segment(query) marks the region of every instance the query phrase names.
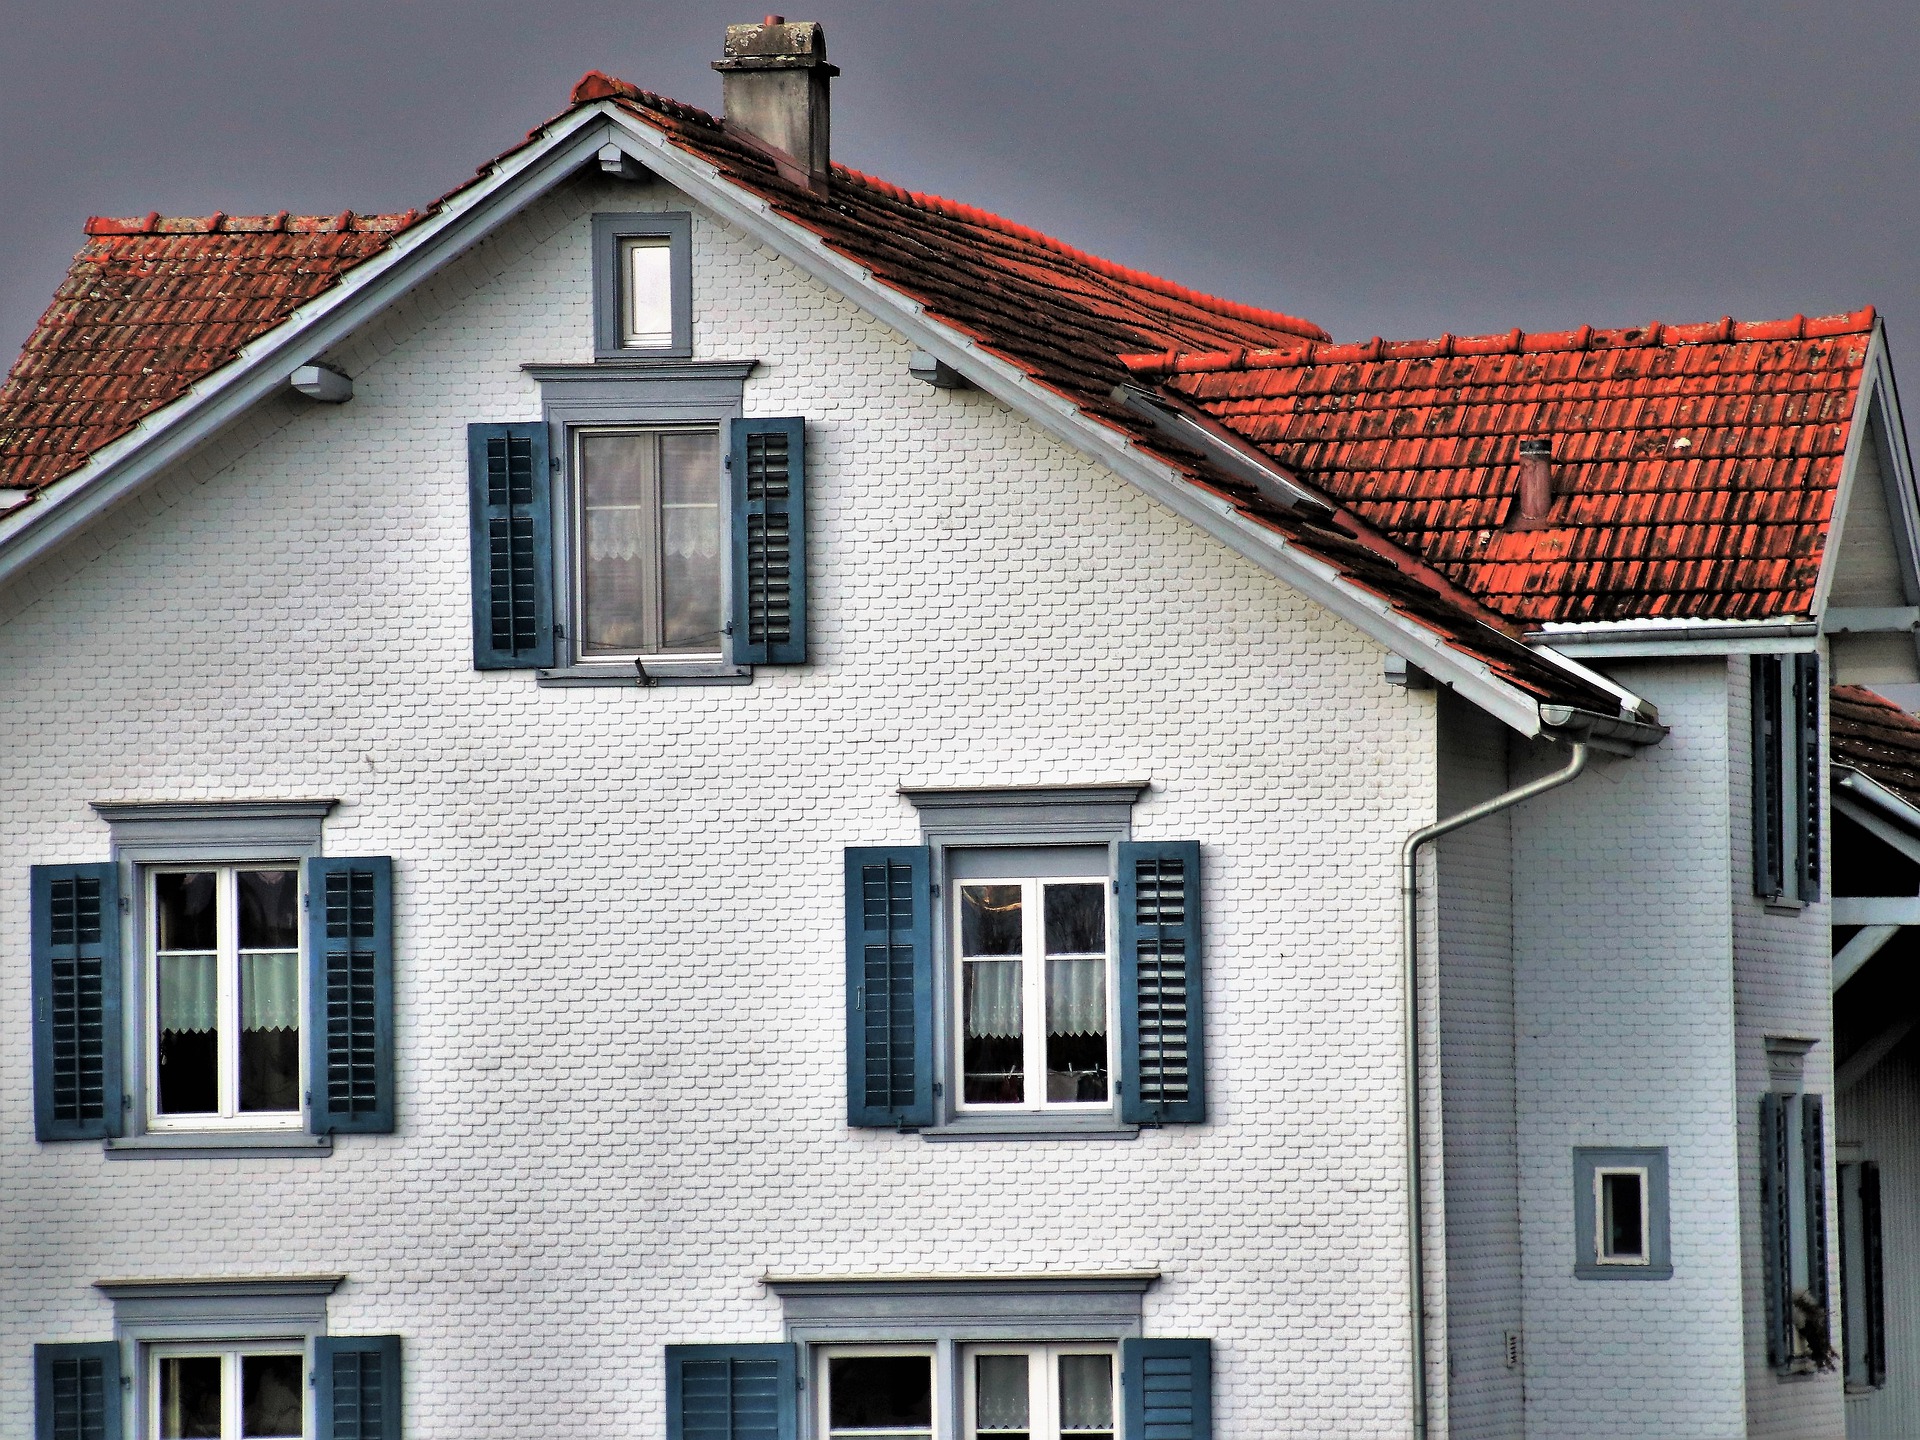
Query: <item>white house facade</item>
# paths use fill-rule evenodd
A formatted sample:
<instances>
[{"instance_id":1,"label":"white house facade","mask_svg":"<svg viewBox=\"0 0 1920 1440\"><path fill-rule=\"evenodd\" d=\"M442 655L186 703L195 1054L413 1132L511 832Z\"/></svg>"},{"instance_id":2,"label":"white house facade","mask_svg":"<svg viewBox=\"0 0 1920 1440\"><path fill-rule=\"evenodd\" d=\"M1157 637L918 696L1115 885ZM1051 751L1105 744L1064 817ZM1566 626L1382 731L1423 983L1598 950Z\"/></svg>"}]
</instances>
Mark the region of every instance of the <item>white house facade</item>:
<instances>
[{"instance_id":1,"label":"white house facade","mask_svg":"<svg viewBox=\"0 0 1920 1440\"><path fill-rule=\"evenodd\" d=\"M1209 1436L1892 1437L1920 1410L1920 1227L1903 927L1920 922L1920 821L1899 776L1829 752L1829 686L1890 712L1918 696L1914 493L1883 337L1870 316L1631 340L1447 349L1491 363L1638 364L1680 397L1662 437L1789 435L1776 457L1697 490L1811 495L1775 575L1739 569L1774 543L1757 525L1682 567L1694 611L1541 619L1423 519L1425 542L1345 486L1366 467L1268 428L1281 386L1412 360L1114 267L1013 225L831 166L824 36L783 22L728 31L725 123L592 74L566 111L422 216L100 221L0 406L0 1176L0 1429L45 1440L360 1440L575 1432L672 1440L1209 1440ZM1586 504L1577 446L1530 453L1553 402L1472 442L1501 480L1489 545L1545 545L1499 575L1585 553L1520 511L1529 475L1552 505ZM1884 986L1856 1021L1834 1007L1843 983ZM1437 403L1334 379L1411 417ZM1441 837L1422 830L1483 803L1488 815Z\"/></svg>"}]
</instances>

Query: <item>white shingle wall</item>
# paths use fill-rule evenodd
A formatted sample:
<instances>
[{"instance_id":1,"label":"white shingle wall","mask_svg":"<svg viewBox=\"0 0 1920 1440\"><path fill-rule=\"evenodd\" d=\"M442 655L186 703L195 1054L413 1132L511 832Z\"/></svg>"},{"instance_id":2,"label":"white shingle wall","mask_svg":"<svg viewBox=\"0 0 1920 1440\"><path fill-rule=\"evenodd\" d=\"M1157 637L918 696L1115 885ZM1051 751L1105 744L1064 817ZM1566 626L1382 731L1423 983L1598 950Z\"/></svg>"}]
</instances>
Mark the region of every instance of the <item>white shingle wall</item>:
<instances>
[{"instance_id":1,"label":"white shingle wall","mask_svg":"<svg viewBox=\"0 0 1920 1440\"><path fill-rule=\"evenodd\" d=\"M1833 1095L1830 908L1824 901L1797 911L1770 910L1753 894L1751 665L1745 657L1735 657L1728 667L1728 723L1731 736L1732 910L1735 968L1737 1111L1739 1142L1747 1402L1751 1435L1759 1440L1836 1440L1845 1434L1843 1379L1839 1372L1782 1378L1769 1367L1764 1301L1765 1278L1760 1219L1759 1101L1770 1086L1765 1040L1770 1034L1815 1040L1803 1063L1805 1091L1826 1097L1829 1288L1833 1305L1835 1340L1839 1342L1838 1211L1831 1156L1840 1116ZM1823 896L1830 890L1830 868L1823 854Z\"/></svg>"},{"instance_id":2,"label":"white shingle wall","mask_svg":"<svg viewBox=\"0 0 1920 1440\"><path fill-rule=\"evenodd\" d=\"M283 405L0 601L0 954L0 1213L0 1432L26 1425L33 1341L105 1337L111 1312L91 1287L102 1277L345 1271L333 1328L405 1336L409 1436L660 1435L662 1343L778 1338L779 1309L756 1282L762 1272L1163 1270L1147 1302L1148 1333L1215 1338L1220 1435L1399 1434L1406 1406L1394 862L1398 837L1432 814L1432 700L1384 685L1377 647L980 394L935 392L907 376L908 346L787 264L701 217L695 228L699 354L759 358L748 412L809 418L813 665L762 671L750 688L538 690L528 675L471 670L464 424L540 414L521 363L589 358L588 212L636 205L629 192L567 194L537 209L344 354L357 396L339 409ZM1212 1123L1114 1144L938 1145L843 1125L841 847L916 837L901 781L1013 782L1152 777L1136 833L1205 845ZM344 1139L326 1160L108 1162L94 1143L36 1146L30 1135L27 866L107 856L89 799L337 795L328 853L396 856L400 1135Z\"/></svg>"},{"instance_id":3,"label":"white shingle wall","mask_svg":"<svg viewBox=\"0 0 1920 1440\"><path fill-rule=\"evenodd\" d=\"M1598 758L1586 776L1513 812L1521 1211L1525 1256L1527 1435L1555 1440L1642 1436L1646 1440L1729 1440L1744 1435L1739 1214L1734 1127L1732 940L1723 856L1729 842L1725 664L1706 662L1608 665L1619 681L1656 702L1673 732L1660 746L1628 762ZM1672 1278L1664 1282L1599 1282L1574 1279L1572 1149L1580 1145L1670 1147ZM1516 764L1515 783L1541 769Z\"/></svg>"},{"instance_id":4,"label":"white shingle wall","mask_svg":"<svg viewBox=\"0 0 1920 1440\"><path fill-rule=\"evenodd\" d=\"M1464 829L1438 843L1437 867L1440 922L1439 1013L1443 1075L1450 1431L1450 1440L1520 1440L1523 1435L1523 1372L1505 1363L1505 1334L1522 1330L1522 1269L1515 1116L1511 815L1503 812ZM1508 788L1508 730L1450 695L1440 695L1438 774L1440 814L1453 815Z\"/></svg>"}]
</instances>

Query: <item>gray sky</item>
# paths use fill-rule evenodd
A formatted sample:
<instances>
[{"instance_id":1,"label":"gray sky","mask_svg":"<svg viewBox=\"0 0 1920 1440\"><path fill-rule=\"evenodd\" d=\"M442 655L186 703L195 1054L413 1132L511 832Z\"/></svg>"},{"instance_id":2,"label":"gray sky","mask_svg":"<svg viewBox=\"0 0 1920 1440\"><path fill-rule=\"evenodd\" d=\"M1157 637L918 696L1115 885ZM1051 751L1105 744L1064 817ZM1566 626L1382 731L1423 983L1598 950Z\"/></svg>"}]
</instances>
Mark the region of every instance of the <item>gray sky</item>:
<instances>
[{"instance_id":1,"label":"gray sky","mask_svg":"<svg viewBox=\"0 0 1920 1440\"><path fill-rule=\"evenodd\" d=\"M987 207L1100 253L1221 295L1303 314L1345 339L1787 315L1880 305L1898 355L1920 321L1911 239L1920 210L1920 11L1908 2L1608 0L1603 4L1441 3L1011 0L819 0L787 16L824 21L836 63L835 158L889 179ZM392 211L425 204L563 105L577 75L595 67L708 109L718 108L717 58L723 25L762 13L692 0L457 0L0 0L0 352L11 358L51 296L91 214Z\"/></svg>"}]
</instances>

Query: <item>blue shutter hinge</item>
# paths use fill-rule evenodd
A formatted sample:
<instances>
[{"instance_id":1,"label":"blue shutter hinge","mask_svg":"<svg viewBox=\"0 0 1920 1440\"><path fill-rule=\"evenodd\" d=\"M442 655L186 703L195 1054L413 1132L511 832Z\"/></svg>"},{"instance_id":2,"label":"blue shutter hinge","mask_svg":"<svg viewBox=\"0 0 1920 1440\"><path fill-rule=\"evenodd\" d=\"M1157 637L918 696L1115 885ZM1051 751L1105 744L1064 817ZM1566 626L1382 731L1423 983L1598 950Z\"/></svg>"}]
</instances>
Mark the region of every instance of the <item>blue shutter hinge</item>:
<instances>
[{"instance_id":1,"label":"blue shutter hinge","mask_svg":"<svg viewBox=\"0 0 1920 1440\"><path fill-rule=\"evenodd\" d=\"M118 899L118 909L121 914L127 914L130 910L130 898L123 894Z\"/></svg>"},{"instance_id":2,"label":"blue shutter hinge","mask_svg":"<svg viewBox=\"0 0 1920 1440\"><path fill-rule=\"evenodd\" d=\"M930 895L936 898L940 896L941 892L941 885L937 882L933 882L930 886Z\"/></svg>"},{"instance_id":3,"label":"blue shutter hinge","mask_svg":"<svg viewBox=\"0 0 1920 1440\"><path fill-rule=\"evenodd\" d=\"M132 1095L123 1092L122 1099L122 1105L123 1111L130 1111L132 1107Z\"/></svg>"},{"instance_id":4,"label":"blue shutter hinge","mask_svg":"<svg viewBox=\"0 0 1920 1440\"><path fill-rule=\"evenodd\" d=\"M559 640L563 640L567 638L565 628L563 624L556 621L553 626L554 637Z\"/></svg>"},{"instance_id":5,"label":"blue shutter hinge","mask_svg":"<svg viewBox=\"0 0 1920 1440\"><path fill-rule=\"evenodd\" d=\"M730 637L734 634L734 623L730 620L723 625L722 630L723 634Z\"/></svg>"},{"instance_id":6,"label":"blue shutter hinge","mask_svg":"<svg viewBox=\"0 0 1920 1440\"><path fill-rule=\"evenodd\" d=\"M726 470L731 471L732 467L732 453L730 449L723 455L723 465Z\"/></svg>"},{"instance_id":7,"label":"blue shutter hinge","mask_svg":"<svg viewBox=\"0 0 1920 1440\"><path fill-rule=\"evenodd\" d=\"M936 1098L944 1096L944 1088L941 1082L935 1081L932 1086L932 1093Z\"/></svg>"},{"instance_id":8,"label":"blue shutter hinge","mask_svg":"<svg viewBox=\"0 0 1920 1440\"><path fill-rule=\"evenodd\" d=\"M561 457L557 454L550 454L550 471L556 473L560 471L561 467Z\"/></svg>"},{"instance_id":9,"label":"blue shutter hinge","mask_svg":"<svg viewBox=\"0 0 1920 1440\"><path fill-rule=\"evenodd\" d=\"M864 984L856 986L854 1001L854 1007L856 1011L864 1009Z\"/></svg>"}]
</instances>

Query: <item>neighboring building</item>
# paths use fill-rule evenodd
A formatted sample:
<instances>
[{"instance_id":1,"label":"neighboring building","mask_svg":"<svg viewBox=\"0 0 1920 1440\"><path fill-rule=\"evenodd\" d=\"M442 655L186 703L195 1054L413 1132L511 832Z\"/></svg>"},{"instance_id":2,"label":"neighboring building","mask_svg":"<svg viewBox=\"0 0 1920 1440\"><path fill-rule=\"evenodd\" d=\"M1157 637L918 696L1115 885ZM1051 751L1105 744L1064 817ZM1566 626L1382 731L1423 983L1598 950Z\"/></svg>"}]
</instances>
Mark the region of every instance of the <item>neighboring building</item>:
<instances>
[{"instance_id":1,"label":"neighboring building","mask_svg":"<svg viewBox=\"0 0 1920 1440\"><path fill-rule=\"evenodd\" d=\"M729 29L725 121L590 73L567 110L421 215L100 220L0 396L0 782L0 1350L0 1429L50 1440L591 1434L702 1440L1207 1440L1207 1436L1886 1437L1920 1434L1920 997L1910 979L1920 885L1920 519L1883 331L1872 315L1337 346L1314 325L1132 272L990 215L830 164L825 41L816 25ZM1502 796L1441 840L1426 827Z\"/></svg>"}]
</instances>

